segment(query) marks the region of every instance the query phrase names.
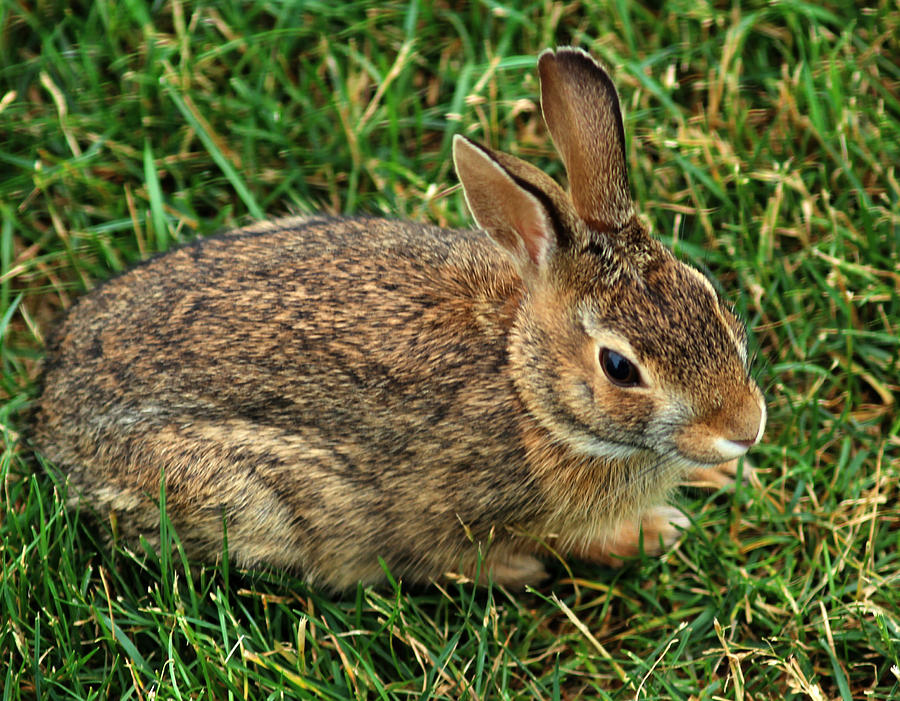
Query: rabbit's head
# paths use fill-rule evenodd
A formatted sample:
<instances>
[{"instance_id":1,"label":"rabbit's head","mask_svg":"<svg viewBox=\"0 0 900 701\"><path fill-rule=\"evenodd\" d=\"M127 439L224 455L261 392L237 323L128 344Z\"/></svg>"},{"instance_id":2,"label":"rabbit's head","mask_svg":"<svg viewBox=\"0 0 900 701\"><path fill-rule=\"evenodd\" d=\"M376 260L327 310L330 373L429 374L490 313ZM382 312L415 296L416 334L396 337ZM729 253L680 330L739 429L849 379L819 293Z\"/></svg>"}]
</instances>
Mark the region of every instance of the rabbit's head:
<instances>
[{"instance_id":1,"label":"rabbit's head","mask_svg":"<svg viewBox=\"0 0 900 701\"><path fill-rule=\"evenodd\" d=\"M495 152L457 136L454 142L454 161L473 217L509 255L524 285L523 300L510 346L510 357L520 398L532 417L551 435L554 442L583 455L625 460L640 453L655 462L689 467L727 462L745 453L762 436L766 414L762 394L749 373L746 331L703 274L680 262L651 235L636 215L629 190L623 122L617 94L610 77L586 52L564 47L539 56L543 116L568 172L569 194L538 169L510 155Z\"/></svg>"}]
</instances>

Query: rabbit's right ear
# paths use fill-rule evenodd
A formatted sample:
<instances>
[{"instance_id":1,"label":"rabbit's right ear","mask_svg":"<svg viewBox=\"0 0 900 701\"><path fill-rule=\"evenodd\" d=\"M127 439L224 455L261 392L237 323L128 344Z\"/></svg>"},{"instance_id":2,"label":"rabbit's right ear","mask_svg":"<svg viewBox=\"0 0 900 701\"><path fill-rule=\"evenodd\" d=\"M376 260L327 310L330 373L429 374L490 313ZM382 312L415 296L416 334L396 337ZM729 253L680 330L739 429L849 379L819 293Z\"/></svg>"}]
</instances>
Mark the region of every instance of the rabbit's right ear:
<instances>
[{"instance_id":1,"label":"rabbit's right ear","mask_svg":"<svg viewBox=\"0 0 900 701\"><path fill-rule=\"evenodd\" d=\"M507 154L496 153L457 134L453 140L453 157L456 172L462 185L468 206L478 226L488 232L511 256L520 268L544 268L554 252L569 241L559 239L566 229L561 223L557 206L565 202L565 193L544 174L529 164Z\"/></svg>"},{"instance_id":2,"label":"rabbit's right ear","mask_svg":"<svg viewBox=\"0 0 900 701\"><path fill-rule=\"evenodd\" d=\"M627 172L624 129L620 105L614 84L604 69L587 53L579 49L563 47L555 51L547 50L540 55L538 65L541 83L541 108L550 134L566 166L572 200L577 212L596 232L618 232L631 220L634 213Z\"/></svg>"}]
</instances>

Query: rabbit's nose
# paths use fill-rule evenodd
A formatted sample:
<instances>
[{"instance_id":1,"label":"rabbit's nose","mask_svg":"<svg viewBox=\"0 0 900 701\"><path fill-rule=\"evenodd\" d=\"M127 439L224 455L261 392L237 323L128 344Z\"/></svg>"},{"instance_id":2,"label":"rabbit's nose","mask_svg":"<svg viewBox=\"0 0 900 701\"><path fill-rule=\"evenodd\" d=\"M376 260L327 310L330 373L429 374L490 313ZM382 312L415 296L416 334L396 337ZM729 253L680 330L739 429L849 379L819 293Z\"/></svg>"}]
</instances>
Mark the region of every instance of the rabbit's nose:
<instances>
[{"instance_id":1,"label":"rabbit's nose","mask_svg":"<svg viewBox=\"0 0 900 701\"><path fill-rule=\"evenodd\" d=\"M736 446L741 447L745 451L760 441L763 434L767 418L765 404L761 392L754 386L753 391L742 403L734 414L732 420L728 422L723 438Z\"/></svg>"}]
</instances>

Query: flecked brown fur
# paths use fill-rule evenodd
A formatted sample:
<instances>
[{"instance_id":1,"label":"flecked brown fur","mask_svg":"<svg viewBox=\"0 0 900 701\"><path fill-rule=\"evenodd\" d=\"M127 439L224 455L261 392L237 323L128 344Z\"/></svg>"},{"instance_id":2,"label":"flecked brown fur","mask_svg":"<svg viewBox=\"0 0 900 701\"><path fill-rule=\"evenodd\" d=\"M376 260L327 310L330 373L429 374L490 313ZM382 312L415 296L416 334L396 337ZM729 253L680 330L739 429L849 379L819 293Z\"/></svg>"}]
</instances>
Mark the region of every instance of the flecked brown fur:
<instances>
[{"instance_id":1,"label":"flecked brown fur","mask_svg":"<svg viewBox=\"0 0 900 701\"><path fill-rule=\"evenodd\" d=\"M691 471L726 465L761 437L765 416L761 394L748 373L744 330L704 279L651 238L633 211L628 188L619 100L608 76L585 52L560 48L540 58L543 112L570 174L572 197L531 165L456 137L453 155L470 207L483 231L452 231L415 223L380 219L309 217L266 222L176 249L102 285L75 305L48 343L42 393L34 410L33 443L69 479L75 499L114 515L123 537L158 539L160 478L164 475L168 514L191 557L213 560L220 555L226 525L231 556L238 564L295 568L311 581L335 588L382 581L381 557L395 576L424 582L454 571L474 577L479 547L491 542L484 567L500 582L514 586L541 579L541 544L600 561L636 552L643 522L650 552L674 540L681 522L664 504L668 492ZM640 373L639 385L620 388L600 366L603 347L629 359Z\"/></svg>"}]
</instances>

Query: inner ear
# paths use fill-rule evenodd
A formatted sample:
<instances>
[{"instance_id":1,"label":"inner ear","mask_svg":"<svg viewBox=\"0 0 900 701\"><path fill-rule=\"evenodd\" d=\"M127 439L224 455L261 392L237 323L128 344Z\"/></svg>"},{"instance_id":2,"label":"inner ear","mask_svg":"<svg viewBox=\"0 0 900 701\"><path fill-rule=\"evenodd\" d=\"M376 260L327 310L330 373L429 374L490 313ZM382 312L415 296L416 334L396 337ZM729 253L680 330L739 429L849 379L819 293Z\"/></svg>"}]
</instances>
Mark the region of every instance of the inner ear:
<instances>
[{"instance_id":1,"label":"inner ear","mask_svg":"<svg viewBox=\"0 0 900 701\"><path fill-rule=\"evenodd\" d=\"M473 214L481 227L488 231L498 239L502 237L508 242L500 244L520 256L523 249L531 263L539 267L545 264L554 246L554 225L538 196L530 192L514 179L501 170L502 175L489 188L479 191L492 199L488 206L487 212L480 216ZM479 196L476 191L475 198Z\"/></svg>"},{"instance_id":2,"label":"inner ear","mask_svg":"<svg viewBox=\"0 0 900 701\"><path fill-rule=\"evenodd\" d=\"M496 242L504 248L521 267L529 264L540 268L545 266L557 245L557 226L552 213L552 200L537 187L511 172L491 151L457 135L453 143L454 163L470 210L478 226L488 232ZM513 157L504 154L503 162L509 162Z\"/></svg>"}]
</instances>

